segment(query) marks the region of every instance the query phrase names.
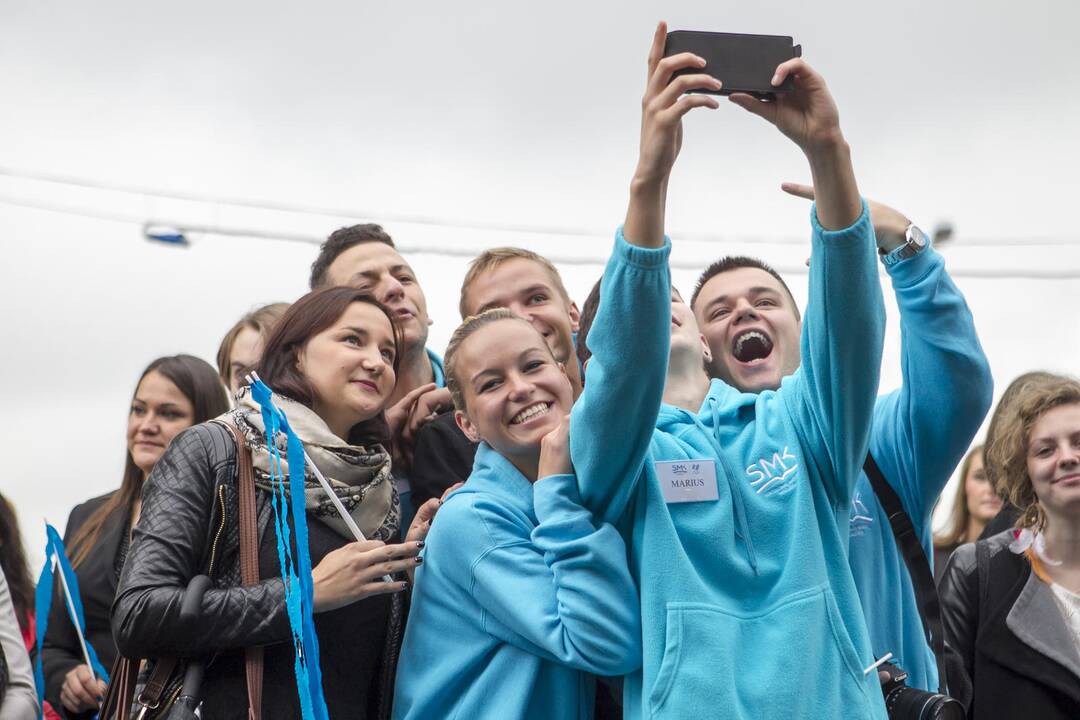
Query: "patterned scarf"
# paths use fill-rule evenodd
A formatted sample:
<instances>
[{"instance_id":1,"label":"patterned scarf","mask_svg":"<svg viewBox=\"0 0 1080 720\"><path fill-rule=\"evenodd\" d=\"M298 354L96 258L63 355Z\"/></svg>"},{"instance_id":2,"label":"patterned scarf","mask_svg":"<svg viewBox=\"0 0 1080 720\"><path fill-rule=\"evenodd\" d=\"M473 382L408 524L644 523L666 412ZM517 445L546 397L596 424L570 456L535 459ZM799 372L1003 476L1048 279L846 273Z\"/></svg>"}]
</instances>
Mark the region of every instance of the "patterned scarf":
<instances>
[{"instance_id":1,"label":"patterned scarf","mask_svg":"<svg viewBox=\"0 0 1080 720\"><path fill-rule=\"evenodd\" d=\"M318 467L367 539L389 542L395 537L400 525L400 504L392 477L390 455L380 444L371 449L349 445L333 433L319 416L308 407L275 393L274 402L285 414L291 426L304 444L307 455ZM277 483L271 479L271 458L259 405L250 397L249 389L245 387L237 395L237 407L227 414L242 432L251 451L256 487L273 492ZM309 467L305 475L305 496L307 513L350 541L354 538ZM279 434L276 443L281 455L281 470L286 479L284 493L289 494L285 435Z\"/></svg>"}]
</instances>

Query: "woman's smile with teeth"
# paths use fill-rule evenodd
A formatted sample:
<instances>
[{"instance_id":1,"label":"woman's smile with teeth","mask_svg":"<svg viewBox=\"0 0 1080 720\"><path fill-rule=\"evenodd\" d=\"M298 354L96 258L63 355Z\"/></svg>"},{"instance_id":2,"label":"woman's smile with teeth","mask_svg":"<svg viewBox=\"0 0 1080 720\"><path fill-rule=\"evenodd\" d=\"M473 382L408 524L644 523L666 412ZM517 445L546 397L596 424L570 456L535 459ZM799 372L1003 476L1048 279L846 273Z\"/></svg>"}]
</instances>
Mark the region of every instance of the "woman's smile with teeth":
<instances>
[{"instance_id":1,"label":"woman's smile with teeth","mask_svg":"<svg viewBox=\"0 0 1080 720\"><path fill-rule=\"evenodd\" d=\"M512 425L522 424L536 417L546 414L551 407L551 403L543 402L538 402L522 410L514 416L511 422Z\"/></svg>"}]
</instances>

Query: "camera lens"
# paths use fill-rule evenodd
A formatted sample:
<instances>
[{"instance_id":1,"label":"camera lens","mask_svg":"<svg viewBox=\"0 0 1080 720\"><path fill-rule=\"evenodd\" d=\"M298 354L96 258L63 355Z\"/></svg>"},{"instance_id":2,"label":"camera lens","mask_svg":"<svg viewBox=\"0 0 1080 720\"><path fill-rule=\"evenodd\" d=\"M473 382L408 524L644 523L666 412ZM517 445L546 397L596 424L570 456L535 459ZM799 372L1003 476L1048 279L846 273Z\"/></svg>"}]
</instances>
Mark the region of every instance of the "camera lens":
<instances>
[{"instance_id":1,"label":"camera lens","mask_svg":"<svg viewBox=\"0 0 1080 720\"><path fill-rule=\"evenodd\" d=\"M889 718L893 720L964 720L965 714L962 704L953 698L940 694L926 692L903 685L895 686L886 696L885 701Z\"/></svg>"}]
</instances>

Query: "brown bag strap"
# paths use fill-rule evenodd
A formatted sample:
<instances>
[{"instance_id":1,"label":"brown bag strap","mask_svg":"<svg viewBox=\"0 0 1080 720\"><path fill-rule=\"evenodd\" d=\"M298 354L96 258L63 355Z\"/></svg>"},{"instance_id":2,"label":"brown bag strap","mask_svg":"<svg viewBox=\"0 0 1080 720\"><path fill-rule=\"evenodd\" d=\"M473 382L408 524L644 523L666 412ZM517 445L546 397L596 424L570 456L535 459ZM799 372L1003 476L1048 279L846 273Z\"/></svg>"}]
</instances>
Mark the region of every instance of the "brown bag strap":
<instances>
[{"instance_id":1,"label":"brown bag strap","mask_svg":"<svg viewBox=\"0 0 1080 720\"><path fill-rule=\"evenodd\" d=\"M118 655L113 664L110 674L110 683L107 689L100 713L100 717L106 720L129 720L134 696L138 670L138 661Z\"/></svg>"},{"instance_id":2,"label":"brown bag strap","mask_svg":"<svg viewBox=\"0 0 1080 720\"><path fill-rule=\"evenodd\" d=\"M237 448L238 488L241 582L245 587L259 583L258 534L257 509L252 458L244 436L235 424L229 423L235 438ZM248 693L249 711L249 720L261 720L262 713L261 709L264 655L262 645L245 648L245 673Z\"/></svg>"}]
</instances>

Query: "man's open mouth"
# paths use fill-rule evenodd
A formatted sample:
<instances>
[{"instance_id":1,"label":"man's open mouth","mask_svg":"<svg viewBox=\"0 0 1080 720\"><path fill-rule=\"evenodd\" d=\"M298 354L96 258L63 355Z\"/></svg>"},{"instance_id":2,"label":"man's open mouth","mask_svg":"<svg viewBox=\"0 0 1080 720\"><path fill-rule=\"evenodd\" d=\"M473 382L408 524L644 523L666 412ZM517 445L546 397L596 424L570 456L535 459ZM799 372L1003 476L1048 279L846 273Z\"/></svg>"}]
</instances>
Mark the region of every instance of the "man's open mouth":
<instances>
[{"instance_id":1,"label":"man's open mouth","mask_svg":"<svg viewBox=\"0 0 1080 720\"><path fill-rule=\"evenodd\" d=\"M774 346L772 340L761 330L748 330L737 335L734 339L732 345L732 354L736 360L742 363L750 363L763 360L771 354Z\"/></svg>"}]
</instances>

